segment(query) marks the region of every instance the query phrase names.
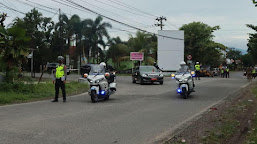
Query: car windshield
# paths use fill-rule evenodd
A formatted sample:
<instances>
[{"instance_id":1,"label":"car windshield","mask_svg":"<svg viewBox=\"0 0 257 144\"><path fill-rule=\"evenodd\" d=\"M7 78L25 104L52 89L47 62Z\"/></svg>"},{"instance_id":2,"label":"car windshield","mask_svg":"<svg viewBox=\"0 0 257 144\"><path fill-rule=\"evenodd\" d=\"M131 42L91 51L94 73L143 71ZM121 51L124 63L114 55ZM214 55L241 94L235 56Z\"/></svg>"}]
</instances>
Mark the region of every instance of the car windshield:
<instances>
[{"instance_id":1,"label":"car windshield","mask_svg":"<svg viewBox=\"0 0 257 144\"><path fill-rule=\"evenodd\" d=\"M156 68L152 66L148 66L146 67L140 67L140 72L158 72L157 68Z\"/></svg>"},{"instance_id":2,"label":"car windshield","mask_svg":"<svg viewBox=\"0 0 257 144\"><path fill-rule=\"evenodd\" d=\"M105 68L103 66L99 65L93 65L92 64L91 69L89 73L89 75L103 75L105 72Z\"/></svg>"}]
</instances>

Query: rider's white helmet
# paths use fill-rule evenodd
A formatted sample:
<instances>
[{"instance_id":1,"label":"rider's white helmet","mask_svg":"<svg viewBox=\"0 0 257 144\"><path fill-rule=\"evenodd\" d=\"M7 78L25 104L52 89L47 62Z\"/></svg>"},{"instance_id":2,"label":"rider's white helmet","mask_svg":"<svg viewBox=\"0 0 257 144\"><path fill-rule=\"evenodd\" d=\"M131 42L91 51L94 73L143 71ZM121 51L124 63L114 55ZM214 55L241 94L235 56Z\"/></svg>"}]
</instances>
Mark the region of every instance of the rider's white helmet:
<instances>
[{"instance_id":1,"label":"rider's white helmet","mask_svg":"<svg viewBox=\"0 0 257 144\"><path fill-rule=\"evenodd\" d=\"M104 67L105 69L106 67L106 63L105 62L101 62L100 65Z\"/></svg>"},{"instance_id":2,"label":"rider's white helmet","mask_svg":"<svg viewBox=\"0 0 257 144\"><path fill-rule=\"evenodd\" d=\"M199 62L196 62L197 65L199 65Z\"/></svg>"},{"instance_id":3,"label":"rider's white helmet","mask_svg":"<svg viewBox=\"0 0 257 144\"><path fill-rule=\"evenodd\" d=\"M186 65L185 61L182 61L180 64L180 66Z\"/></svg>"}]
</instances>

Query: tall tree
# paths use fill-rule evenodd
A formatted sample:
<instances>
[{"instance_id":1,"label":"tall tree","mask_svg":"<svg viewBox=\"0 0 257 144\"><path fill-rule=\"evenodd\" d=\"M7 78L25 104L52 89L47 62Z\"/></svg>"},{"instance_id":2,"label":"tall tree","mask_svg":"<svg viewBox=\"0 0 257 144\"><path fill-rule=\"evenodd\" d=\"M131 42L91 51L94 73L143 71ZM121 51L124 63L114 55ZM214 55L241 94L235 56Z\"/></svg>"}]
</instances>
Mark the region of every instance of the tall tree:
<instances>
[{"instance_id":1,"label":"tall tree","mask_svg":"<svg viewBox=\"0 0 257 144\"><path fill-rule=\"evenodd\" d=\"M27 45L30 39L30 38L26 36L25 31L25 30L21 28L16 26L6 29L4 27L0 26L0 34L2 38L2 43L0 43L0 55L2 55L1 60L5 63L6 81L9 82L11 81L13 77L11 74L11 70L15 67L19 66L22 62L26 60L26 57L28 53L28 49Z\"/></svg>"},{"instance_id":2,"label":"tall tree","mask_svg":"<svg viewBox=\"0 0 257 144\"><path fill-rule=\"evenodd\" d=\"M238 50L237 50L234 48L229 48L229 51L227 53L227 58L231 59L236 60L240 59L242 56L242 52Z\"/></svg>"},{"instance_id":3,"label":"tall tree","mask_svg":"<svg viewBox=\"0 0 257 144\"><path fill-rule=\"evenodd\" d=\"M219 30L221 28L218 26L212 27L208 25L201 22L191 22L193 23L186 24L181 27L180 30L184 30L185 32L185 56L189 54L190 54L193 56L193 60L195 61L199 61L204 64L211 64L208 62L212 61L207 58L211 58L211 54L215 54L215 53L219 54L219 49L221 49L225 50L225 46L222 45L214 42L213 40L214 36L213 33L215 30ZM220 56L215 57L218 58L220 58ZM208 57L205 56L209 55L208 56Z\"/></svg>"},{"instance_id":4,"label":"tall tree","mask_svg":"<svg viewBox=\"0 0 257 144\"><path fill-rule=\"evenodd\" d=\"M52 18L43 17L42 13L35 9L32 9L30 12L26 13L25 17L21 19L20 18L16 18L13 23L13 26L16 26L24 29L27 37L30 37L31 41L30 40L29 46L30 48L35 50L34 53L36 57L34 66L36 70L39 70L40 66L41 65L46 63L51 58L49 54L49 51L53 37L52 32L53 34L54 26L54 22L50 19Z\"/></svg>"},{"instance_id":5,"label":"tall tree","mask_svg":"<svg viewBox=\"0 0 257 144\"><path fill-rule=\"evenodd\" d=\"M256 26L249 24L246 26L248 27L255 31L255 33L253 33L249 34L248 45L247 43L248 49L248 53L250 53L253 57L255 64L257 61L257 26Z\"/></svg>"},{"instance_id":6,"label":"tall tree","mask_svg":"<svg viewBox=\"0 0 257 144\"><path fill-rule=\"evenodd\" d=\"M90 42L92 47L91 46L93 58L93 63L95 63L96 62L95 59L97 59L97 64L98 62L99 64L99 58L98 60L99 54L99 50L101 49L99 45L101 45L104 49L106 45L104 41L104 39L105 37L108 41L110 37L108 33L107 29L112 27L110 23L105 22L101 22L103 21L103 18L100 16L99 16L94 20L88 19L84 21L83 27L84 35L88 42Z\"/></svg>"},{"instance_id":7,"label":"tall tree","mask_svg":"<svg viewBox=\"0 0 257 144\"><path fill-rule=\"evenodd\" d=\"M128 41L128 45L131 51L139 52L143 52L144 54L144 62L147 64L153 64L155 60L154 57L155 57L153 53L157 51L157 37L147 33L138 31L136 34L136 35L134 38L131 34L130 36L130 39Z\"/></svg>"}]
</instances>

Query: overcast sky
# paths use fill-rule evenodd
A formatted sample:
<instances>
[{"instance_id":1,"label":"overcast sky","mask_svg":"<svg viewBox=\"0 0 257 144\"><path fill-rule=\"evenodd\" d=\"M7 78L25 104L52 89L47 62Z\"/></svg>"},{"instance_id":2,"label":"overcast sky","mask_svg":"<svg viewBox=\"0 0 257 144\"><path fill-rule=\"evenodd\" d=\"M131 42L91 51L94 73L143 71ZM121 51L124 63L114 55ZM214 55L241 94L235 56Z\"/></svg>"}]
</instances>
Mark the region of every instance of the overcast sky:
<instances>
[{"instance_id":1,"label":"overcast sky","mask_svg":"<svg viewBox=\"0 0 257 144\"><path fill-rule=\"evenodd\" d=\"M165 16L168 20L165 24L164 30L175 30L185 24L195 21L200 21L212 26L220 25L221 29L215 33L215 41L223 44L229 47L234 47L247 50L247 40L249 36L248 33L254 32L245 26L245 24L253 24L257 25L257 8L252 4L252 0L175 0L72 0L86 7L112 18L139 28L156 33L159 28L155 27L155 16ZM41 4L52 8L56 8L56 10L50 10L52 13L40 10L45 17L52 17L56 23L58 19L57 10L59 8L68 15L77 14L83 19L90 18L95 18L97 15L91 13L86 11L82 11L66 6L57 3L52 0L0 0L0 3L25 13L29 11L32 7L24 4L21 2L26 2L37 7L44 8L32 3L33 2ZM119 29L130 31L134 35L135 30L108 20L104 18L104 21L108 21L113 25L113 29L109 30L111 36L119 36L124 40L128 40L128 32L116 30ZM0 4L0 12L7 12L9 16L6 21L6 24L10 24L15 17L22 17L25 15L4 8L4 6ZM146 13L140 12L127 8L130 6L141 10ZM127 7L122 6L127 3ZM64 0L55 0L58 1L66 1Z\"/></svg>"}]
</instances>

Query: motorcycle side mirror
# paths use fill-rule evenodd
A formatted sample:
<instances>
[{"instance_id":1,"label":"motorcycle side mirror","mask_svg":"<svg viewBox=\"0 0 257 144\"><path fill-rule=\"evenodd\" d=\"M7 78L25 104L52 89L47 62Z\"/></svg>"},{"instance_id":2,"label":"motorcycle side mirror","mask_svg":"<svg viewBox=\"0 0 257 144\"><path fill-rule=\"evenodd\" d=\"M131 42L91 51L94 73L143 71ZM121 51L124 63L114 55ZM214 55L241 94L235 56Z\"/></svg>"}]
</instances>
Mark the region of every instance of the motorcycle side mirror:
<instances>
[{"instance_id":1,"label":"motorcycle side mirror","mask_svg":"<svg viewBox=\"0 0 257 144\"><path fill-rule=\"evenodd\" d=\"M86 72L84 75L84 78L87 78L88 76L88 74Z\"/></svg>"}]
</instances>

